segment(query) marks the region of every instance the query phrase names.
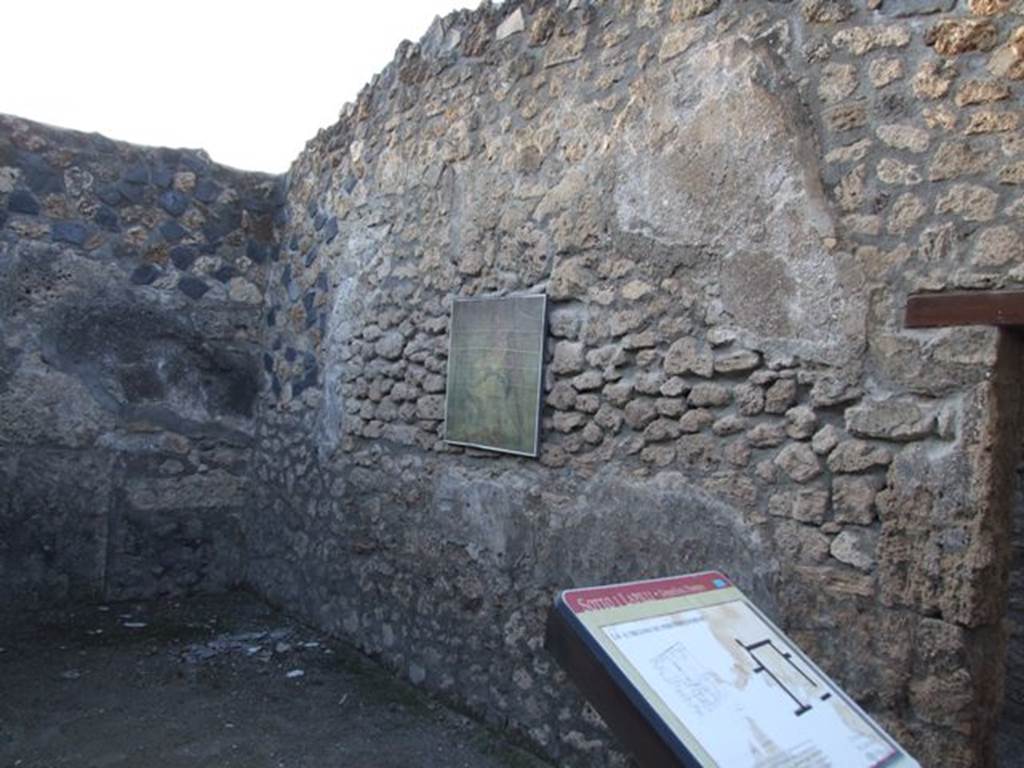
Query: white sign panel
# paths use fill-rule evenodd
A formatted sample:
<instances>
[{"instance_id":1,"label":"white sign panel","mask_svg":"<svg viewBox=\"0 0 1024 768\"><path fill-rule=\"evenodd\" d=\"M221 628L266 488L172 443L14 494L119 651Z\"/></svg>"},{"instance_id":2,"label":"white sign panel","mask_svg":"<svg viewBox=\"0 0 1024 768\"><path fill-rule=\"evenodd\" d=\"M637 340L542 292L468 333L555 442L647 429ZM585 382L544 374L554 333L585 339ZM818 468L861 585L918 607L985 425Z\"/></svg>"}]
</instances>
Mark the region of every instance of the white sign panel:
<instances>
[{"instance_id":1,"label":"white sign panel","mask_svg":"<svg viewBox=\"0 0 1024 768\"><path fill-rule=\"evenodd\" d=\"M918 765L721 574L709 572L680 577L563 592L558 607L576 626L644 711L650 712L686 763L719 768L905 768Z\"/></svg>"}]
</instances>

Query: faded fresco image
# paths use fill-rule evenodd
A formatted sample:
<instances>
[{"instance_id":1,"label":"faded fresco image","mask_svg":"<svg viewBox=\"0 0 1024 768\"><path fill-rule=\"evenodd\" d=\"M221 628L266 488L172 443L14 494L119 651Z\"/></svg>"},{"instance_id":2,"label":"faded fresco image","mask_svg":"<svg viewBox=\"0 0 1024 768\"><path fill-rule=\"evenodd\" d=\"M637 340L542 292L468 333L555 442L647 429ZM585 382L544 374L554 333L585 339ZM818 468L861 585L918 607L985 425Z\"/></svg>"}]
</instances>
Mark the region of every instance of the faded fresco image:
<instances>
[{"instance_id":1,"label":"faded fresco image","mask_svg":"<svg viewBox=\"0 0 1024 768\"><path fill-rule=\"evenodd\" d=\"M450 354L448 366L445 437L446 441L533 456L537 455L546 296L534 296L457 300L453 303L450 330Z\"/></svg>"}]
</instances>

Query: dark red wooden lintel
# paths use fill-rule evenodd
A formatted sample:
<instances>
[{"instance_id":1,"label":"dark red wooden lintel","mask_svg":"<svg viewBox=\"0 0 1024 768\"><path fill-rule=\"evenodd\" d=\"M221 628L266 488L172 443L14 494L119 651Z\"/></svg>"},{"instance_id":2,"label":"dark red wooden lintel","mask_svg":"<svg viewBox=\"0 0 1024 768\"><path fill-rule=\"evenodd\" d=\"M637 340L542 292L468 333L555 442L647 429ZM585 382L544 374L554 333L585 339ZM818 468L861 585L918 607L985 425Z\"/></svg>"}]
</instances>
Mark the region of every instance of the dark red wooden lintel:
<instances>
[{"instance_id":1,"label":"dark red wooden lintel","mask_svg":"<svg viewBox=\"0 0 1024 768\"><path fill-rule=\"evenodd\" d=\"M909 328L919 328L976 325L990 325L1019 330L1024 330L1024 291L975 291L910 295L907 302L905 324Z\"/></svg>"}]
</instances>

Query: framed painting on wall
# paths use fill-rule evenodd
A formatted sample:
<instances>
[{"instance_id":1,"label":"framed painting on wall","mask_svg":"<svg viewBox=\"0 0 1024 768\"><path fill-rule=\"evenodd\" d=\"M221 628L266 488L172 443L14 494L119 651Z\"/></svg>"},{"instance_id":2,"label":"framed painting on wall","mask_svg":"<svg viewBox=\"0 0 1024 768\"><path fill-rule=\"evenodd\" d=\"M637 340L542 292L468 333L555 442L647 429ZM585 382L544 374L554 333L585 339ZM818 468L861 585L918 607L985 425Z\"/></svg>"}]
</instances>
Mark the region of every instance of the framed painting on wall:
<instances>
[{"instance_id":1,"label":"framed painting on wall","mask_svg":"<svg viewBox=\"0 0 1024 768\"><path fill-rule=\"evenodd\" d=\"M523 295L519 296L457 299L453 301L450 325L445 414L445 440L450 443L533 457L539 450L540 408L546 316L546 295Z\"/></svg>"}]
</instances>

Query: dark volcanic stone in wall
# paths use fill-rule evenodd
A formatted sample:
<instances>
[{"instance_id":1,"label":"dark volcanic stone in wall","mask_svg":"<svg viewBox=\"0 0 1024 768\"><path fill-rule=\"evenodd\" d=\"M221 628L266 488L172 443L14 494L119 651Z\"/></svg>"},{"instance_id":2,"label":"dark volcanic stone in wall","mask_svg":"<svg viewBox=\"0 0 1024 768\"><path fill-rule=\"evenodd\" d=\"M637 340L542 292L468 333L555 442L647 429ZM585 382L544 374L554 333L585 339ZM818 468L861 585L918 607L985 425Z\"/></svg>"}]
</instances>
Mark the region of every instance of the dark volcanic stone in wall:
<instances>
[{"instance_id":1,"label":"dark volcanic stone in wall","mask_svg":"<svg viewBox=\"0 0 1024 768\"><path fill-rule=\"evenodd\" d=\"M225 587L241 579L242 546L239 521L259 378L259 322L266 265L275 255L274 219L281 200L277 179L219 168L197 151L141 148L0 115L0 209L5 212L0 238L0 323L5 329L0 354L0 452L5 458L0 555L0 610L70 599L132 597Z\"/></svg>"},{"instance_id":2,"label":"dark volcanic stone in wall","mask_svg":"<svg viewBox=\"0 0 1024 768\"><path fill-rule=\"evenodd\" d=\"M29 191L21 189L13 191L8 198L8 210L13 213L19 213L31 215L35 215L39 213L40 209L38 201Z\"/></svg>"}]
</instances>

